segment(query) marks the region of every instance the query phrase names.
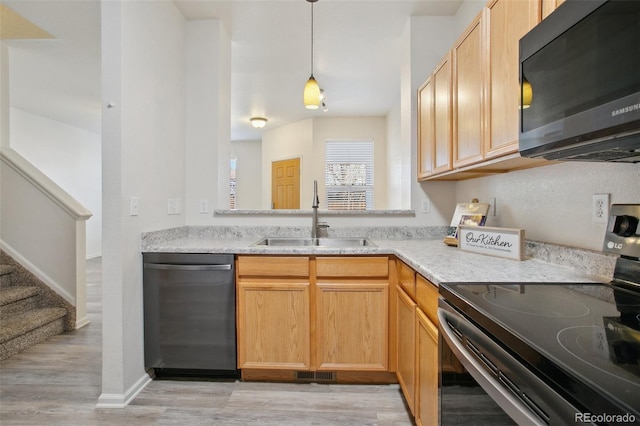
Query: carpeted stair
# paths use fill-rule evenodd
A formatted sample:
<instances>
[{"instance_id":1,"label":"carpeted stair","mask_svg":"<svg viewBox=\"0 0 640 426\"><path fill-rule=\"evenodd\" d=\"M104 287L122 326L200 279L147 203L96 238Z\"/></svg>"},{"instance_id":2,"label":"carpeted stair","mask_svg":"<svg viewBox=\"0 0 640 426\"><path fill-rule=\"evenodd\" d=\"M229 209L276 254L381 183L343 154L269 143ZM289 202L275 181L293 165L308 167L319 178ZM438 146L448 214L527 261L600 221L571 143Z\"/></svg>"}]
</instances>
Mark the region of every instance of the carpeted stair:
<instances>
[{"instance_id":1,"label":"carpeted stair","mask_svg":"<svg viewBox=\"0 0 640 426\"><path fill-rule=\"evenodd\" d=\"M68 329L68 308L62 307L60 302L52 301L50 293L40 285L32 285L35 278L16 265L0 264L0 360L4 360L27 348L43 341ZM2 260L6 261L6 254Z\"/></svg>"}]
</instances>

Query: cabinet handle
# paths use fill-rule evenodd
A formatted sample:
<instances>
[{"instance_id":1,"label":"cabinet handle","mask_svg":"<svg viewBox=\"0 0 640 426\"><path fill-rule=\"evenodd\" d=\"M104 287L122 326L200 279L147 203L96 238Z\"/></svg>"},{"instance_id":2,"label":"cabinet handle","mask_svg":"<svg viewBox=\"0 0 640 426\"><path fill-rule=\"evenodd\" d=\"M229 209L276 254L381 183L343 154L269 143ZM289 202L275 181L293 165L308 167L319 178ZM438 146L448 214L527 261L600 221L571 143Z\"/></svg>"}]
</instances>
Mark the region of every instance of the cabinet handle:
<instances>
[{"instance_id":1,"label":"cabinet handle","mask_svg":"<svg viewBox=\"0 0 640 426\"><path fill-rule=\"evenodd\" d=\"M194 271L207 271L232 270L232 264L214 265L191 265L169 264L165 264L145 263L144 266L145 268L162 270L171 270Z\"/></svg>"}]
</instances>

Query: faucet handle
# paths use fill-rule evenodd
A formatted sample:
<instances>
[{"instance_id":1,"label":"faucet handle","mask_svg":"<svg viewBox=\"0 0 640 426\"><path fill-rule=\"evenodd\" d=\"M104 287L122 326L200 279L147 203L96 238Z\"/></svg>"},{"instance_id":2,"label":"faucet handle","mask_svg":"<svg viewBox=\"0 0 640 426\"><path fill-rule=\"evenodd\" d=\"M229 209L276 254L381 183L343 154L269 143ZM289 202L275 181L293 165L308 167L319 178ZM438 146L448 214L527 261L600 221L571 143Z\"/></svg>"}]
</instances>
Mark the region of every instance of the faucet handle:
<instances>
[{"instance_id":1,"label":"faucet handle","mask_svg":"<svg viewBox=\"0 0 640 426\"><path fill-rule=\"evenodd\" d=\"M328 228L331 226L326 222L318 222L317 225L318 228Z\"/></svg>"}]
</instances>

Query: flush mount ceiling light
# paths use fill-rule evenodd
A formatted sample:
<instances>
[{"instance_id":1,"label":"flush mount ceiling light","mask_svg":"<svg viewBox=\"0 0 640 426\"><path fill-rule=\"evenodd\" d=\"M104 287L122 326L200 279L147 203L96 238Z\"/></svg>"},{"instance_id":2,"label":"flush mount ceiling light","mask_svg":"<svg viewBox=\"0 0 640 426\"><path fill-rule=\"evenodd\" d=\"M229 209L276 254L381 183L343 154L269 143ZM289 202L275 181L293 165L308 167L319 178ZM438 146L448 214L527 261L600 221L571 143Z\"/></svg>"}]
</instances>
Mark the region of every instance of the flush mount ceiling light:
<instances>
[{"instance_id":1,"label":"flush mount ceiling light","mask_svg":"<svg viewBox=\"0 0 640 426\"><path fill-rule=\"evenodd\" d=\"M268 122L267 118L261 117L253 117L249 119L254 128L263 128L266 124Z\"/></svg>"},{"instance_id":2,"label":"flush mount ceiling light","mask_svg":"<svg viewBox=\"0 0 640 426\"><path fill-rule=\"evenodd\" d=\"M321 97L320 88L314 77L313 72L314 47L313 36L314 33L313 28L314 23L313 16L313 5L317 0L307 0L311 5L311 73L310 77L306 83L304 89L303 100L304 98L304 104L307 109L318 109L321 104Z\"/></svg>"}]
</instances>

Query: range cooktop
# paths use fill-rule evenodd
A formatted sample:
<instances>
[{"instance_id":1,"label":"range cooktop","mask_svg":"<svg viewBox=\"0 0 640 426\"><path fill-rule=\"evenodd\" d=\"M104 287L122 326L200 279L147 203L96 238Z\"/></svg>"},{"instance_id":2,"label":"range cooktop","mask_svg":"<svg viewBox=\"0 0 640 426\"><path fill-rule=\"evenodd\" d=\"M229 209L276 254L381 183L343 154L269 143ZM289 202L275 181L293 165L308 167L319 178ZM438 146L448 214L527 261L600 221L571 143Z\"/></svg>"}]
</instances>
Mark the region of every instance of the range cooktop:
<instances>
[{"instance_id":1,"label":"range cooktop","mask_svg":"<svg viewBox=\"0 0 640 426\"><path fill-rule=\"evenodd\" d=\"M526 283L448 283L441 285L440 293L457 308L516 356L526 363L546 381L552 383L557 390L587 411L602 413L634 414L640 420L640 291L608 284Z\"/></svg>"}]
</instances>

